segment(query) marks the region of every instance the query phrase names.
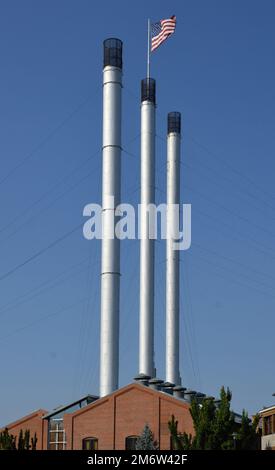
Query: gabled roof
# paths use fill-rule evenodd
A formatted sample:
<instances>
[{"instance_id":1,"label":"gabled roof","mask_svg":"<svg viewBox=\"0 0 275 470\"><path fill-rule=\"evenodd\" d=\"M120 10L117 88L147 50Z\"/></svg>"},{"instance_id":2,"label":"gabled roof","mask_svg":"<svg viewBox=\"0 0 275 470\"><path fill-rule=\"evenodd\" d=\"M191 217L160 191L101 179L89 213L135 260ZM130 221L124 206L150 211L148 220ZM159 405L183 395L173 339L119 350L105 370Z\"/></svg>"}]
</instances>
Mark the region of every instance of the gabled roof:
<instances>
[{"instance_id":1,"label":"gabled roof","mask_svg":"<svg viewBox=\"0 0 275 470\"><path fill-rule=\"evenodd\" d=\"M48 413L48 411L43 409L38 409L19 419L8 424L2 428L3 430L6 426L9 429L11 429L37 416L42 417Z\"/></svg>"},{"instance_id":2,"label":"gabled roof","mask_svg":"<svg viewBox=\"0 0 275 470\"><path fill-rule=\"evenodd\" d=\"M176 404L176 405L186 409L189 409L191 405L187 400L177 397L161 390L156 390L147 386L134 382L117 390L106 396L99 398L95 401L88 405L82 408L71 413L72 417L80 415L93 408L99 406L113 397L117 397L126 393L134 389L138 389L144 393L153 395L158 396L163 400ZM233 411L234 419L237 424L241 424L242 415L238 414Z\"/></svg>"},{"instance_id":3,"label":"gabled roof","mask_svg":"<svg viewBox=\"0 0 275 470\"><path fill-rule=\"evenodd\" d=\"M155 390L147 386L139 384L134 382L123 387L117 390L106 396L99 398L95 401L83 408L75 411L70 415L74 416L84 413L89 410L102 404L108 400L113 397L117 397L126 393L132 390L137 389L147 394L158 396L164 400L170 402L177 404L177 406L182 406L182 408L190 408L190 403L185 400L171 395L165 392L161 391Z\"/></svg>"},{"instance_id":4,"label":"gabled roof","mask_svg":"<svg viewBox=\"0 0 275 470\"><path fill-rule=\"evenodd\" d=\"M275 405L272 405L272 406L265 408L264 408L258 412L260 413L260 414L271 411L275 411Z\"/></svg>"}]
</instances>

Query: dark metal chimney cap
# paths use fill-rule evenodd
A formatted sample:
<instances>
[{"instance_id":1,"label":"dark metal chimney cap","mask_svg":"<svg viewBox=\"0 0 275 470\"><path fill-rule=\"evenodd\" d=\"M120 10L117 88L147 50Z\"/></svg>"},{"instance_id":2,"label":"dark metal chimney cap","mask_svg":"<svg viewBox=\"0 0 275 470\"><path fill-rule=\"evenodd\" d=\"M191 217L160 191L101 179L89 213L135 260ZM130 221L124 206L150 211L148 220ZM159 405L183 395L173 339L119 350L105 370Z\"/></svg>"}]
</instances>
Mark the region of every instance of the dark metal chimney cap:
<instances>
[{"instance_id":1,"label":"dark metal chimney cap","mask_svg":"<svg viewBox=\"0 0 275 470\"><path fill-rule=\"evenodd\" d=\"M181 134L181 113L179 112L170 112L169 114L168 112L167 126L167 130L168 134L171 133L176 133Z\"/></svg>"},{"instance_id":2,"label":"dark metal chimney cap","mask_svg":"<svg viewBox=\"0 0 275 470\"><path fill-rule=\"evenodd\" d=\"M113 66L122 69L123 64L122 59L123 44L121 40L116 38L109 38L105 40L104 39L103 46L104 54L103 61L103 65L104 67L109 66Z\"/></svg>"},{"instance_id":3,"label":"dark metal chimney cap","mask_svg":"<svg viewBox=\"0 0 275 470\"><path fill-rule=\"evenodd\" d=\"M171 388L175 387L175 384L174 384L170 382L164 382L162 385L163 388Z\"/></svg>"},{"instance_id":4,"label":"dark metal chimney cap","mask_svg":"<svg viewBox=\"0 0 275 470\"><path fill-rule=\"evenodd\" d=\"M173 391L180 392L184 392L186 389L186 387L183 387L179 385L175 386L175 388L174 386Z\"/></svg>"},{"instance_id":5,"label":"dark metal chimney cap","mask_svg":"<svg viewBox=\"0 0 275 470\"><path fill-rule=\"evenodd\" d=\"M185 392L185 394L195 395L196 393L196 391L190 389L186 389Z\"/></svg>"},{"instance_id":6,"label":"dark metal chimney cap","mask_svg":"<svg viewBox=\"0 0 275 470\"><path fill-rule=\"evenodd\" d=\"M200 392L196 392L196 397L201 398L205 398L206 396L206 394Z\"/></svg>"},{"instance_id":7,"label":"dark metal chimney cap","mask_svg":"<svg viewBox=\"0 0 275 470\"><path fill-rule=\"evenodd\" d=\"M149 380L149 384L163 384L163 380L159 379L155 377L156 378L153 378Z\"/></svg>"},{"instance_id":8,"label":"dark metal chimney cap","mask_svg":"<svg viewBox=\"0 0 275 470\"><path fill-rule=\"evenodd\" d=\"M149 101L155 104L156 102L156 83L155 79L151 78L146 78L141 81L141 102L145 101Z\"/></svg>"},{"instance_id":9,"label":"dark metal chimney cap","mask_svg":"<svg viewBox=\"0 0 275 470\"><path fill-rule=\"evenodd\" d=\"M151 377L145 374L141 373L138 374L138 375L134 377L134 380L137 381L146 380L150 380L151 378Z\"/></svg>"}]
</instances>

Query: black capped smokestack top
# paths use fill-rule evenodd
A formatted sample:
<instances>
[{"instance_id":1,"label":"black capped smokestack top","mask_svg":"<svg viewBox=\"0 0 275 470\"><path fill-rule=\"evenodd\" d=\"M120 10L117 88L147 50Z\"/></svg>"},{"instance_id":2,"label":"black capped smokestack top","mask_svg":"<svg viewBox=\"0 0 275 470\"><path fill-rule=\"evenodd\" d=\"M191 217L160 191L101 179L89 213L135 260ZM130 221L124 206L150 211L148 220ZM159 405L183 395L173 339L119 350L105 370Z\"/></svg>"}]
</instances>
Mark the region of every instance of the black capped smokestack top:
<instances>
[{"instance_id":1,"label":"black capped smokestack top","mask_svg":"<svg viewBox=\"0 0 275 470\"><path fill-rule=\"evenodd\" d=\"M155 104L156 102L156 84L155 79L151 78L146 78L141 81L141 102L145 101L149 101Z\"/></svg>"},{"instance_id":2,"label":"black capped smokestack top","mask_svg":"<svg viewBox=\"0 0 275 470\"><path fill-rule=\"evenodd\" d=\"M110 38L105 40L104 40L103 44L104 54L103 65L104 67L109 66L113 66L122 69L123 62L122 61L122 56L123 44L121 40L116 38Z\"/></svg>"},{"instance_id":3,"label":"black capped smokestack top","mask_svg":"<svg viewBox=\"0 0 275 470\"><path fill-rule=\"evenodd\" d=\"M173 396L175 396L175 397L183 399L184 397L184 393L186 389L186 388L179 385L178 385L173 388Z\"/></svg>"},{"instance_id":4,"label":"black capped smokestack top","mask_svg":"<svg viewBox=\"0 0 275 470\"><path fill-rule=\"evenodd\" d=\"M134 377L135 382L139 383L143 385L148 386L148 383L151 378L150 376L142 373L138 374L138 375Z\"/></svg>"},{"instance_id":5,"label":"black capped smokestack top","mask_svg":"<svg viewBox=\"0 0 275 470\"><path fill-rule=\"evenodd\" d=\"M201 404L205 398L206 396L205 394L200 392L196 392L195 398L197 401L197 402Z\"/></svg>"},{"instance_id":6,"label":"black capped smokestack top","mask_svg":"<svg viewBox=\"0 0 275 470\"><path fill-rule=\"evenodd\" d=\"M162 391L171 395L173 394L173 389L175 386L176 385L170 382L165 382L161 385Z\"/></svg>"},{"instance_id":7,"label":"black capped smokestack top","mask_svg":"<svg viewBox=\"0 0 275 470\"><path fill-rule=\"evenodd\" d=\"M155 378L150 379L148 383L149 383L149 387L155 390L160 390L161 385L163 384L163 380L159 379L155 377Z\"/></svg>"},{"instance_id":8,"label":"black capped smokestack top","mask_svg":"<svg viewBox=\"0 0 275 470\"><path fill-rule=\"evenodd\" d=\"M167 130L168 134L171 133L176 133L181 134L181 113L179 112L172 112L168 113L168 128Z\"/></svg>"},{"instance_id":9,"label":"black capped smokestack top","mask_svg":"<svg viewBox=\"0 0 275 470\"><path fill-rule=\"evenodd\" d=\"M196 395L196 391L188 389L184 391L184 396L185 400L189 402L190 403L191 403L193 399L194 399Z\"/></svg>"},{"instance_id":10,"label":"black capped smokestack top","mask_svg":"<svg viewBox=\"0 0 275 470\"><path fill-rule=\"evenodd\" d=\"M215 397L211 396L205 396L204 400L210 400L214 401L215 399Z\"/></svg>"}]
</instances>

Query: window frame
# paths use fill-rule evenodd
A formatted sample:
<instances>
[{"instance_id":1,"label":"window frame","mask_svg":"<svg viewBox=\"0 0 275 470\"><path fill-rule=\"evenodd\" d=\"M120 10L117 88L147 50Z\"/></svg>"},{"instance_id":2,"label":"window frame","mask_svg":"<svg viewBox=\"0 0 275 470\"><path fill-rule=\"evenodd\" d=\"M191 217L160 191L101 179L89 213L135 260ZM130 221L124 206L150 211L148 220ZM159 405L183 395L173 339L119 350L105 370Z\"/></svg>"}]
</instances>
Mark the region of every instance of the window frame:
<instances>
[{"instance_id":1,"label":"window frame","mask_svg":"<svg viewBox=\"0 0 275 470\"><path fill-rule=\"evenodd\" d=\"M263 427L264 435L269 435L273 433L273 415L268 415L264 417L263 423Z\"/></svg>"},{"instance_id":2,"label":"window frame","mask_svg":"<svg viewBox=\"0 0 275 470\"><path fill-rule=\"evenodd\" d=\"M137 439L140 437L137 435L128 435L130 436L126 436L125 439L125 450L136 450L135 446L134 448L129 448L127 445L127 441L131 439L134 440L135 440L135 445L137 441Z\"/></svg>"},{"instance_id":3,"label":"window frame","mask_svg":"<svg viewBox=\"0 0 275 470\"><path fill-rule=\"evenodd\" d=\"M97 450L100 448L98 447L99 439L97 437L93 436L89 436L82 439L82 450L88 450L90 451ZM86 448L85 445L86 442L91 442L96 443L96 447L93 446L92 448Z\"/></svg>"},{"instance_id":4,"label":"window frame","mask_svg":"<svg viewBox=\"0 0 275 470\"><path fill-rule=\"evenodd\" d=\"M51 418L53 419L49 420L48 427L49 425L48 434L48 449L52 448L50 447L52 446L56 448L50 450L66 450L66 436L64 428L63 418ZM51 429L51 425L53 423L56 425L55 429ZM62 449L59 448L60 445L62 445Z\"/></svg>"}]
</instances>

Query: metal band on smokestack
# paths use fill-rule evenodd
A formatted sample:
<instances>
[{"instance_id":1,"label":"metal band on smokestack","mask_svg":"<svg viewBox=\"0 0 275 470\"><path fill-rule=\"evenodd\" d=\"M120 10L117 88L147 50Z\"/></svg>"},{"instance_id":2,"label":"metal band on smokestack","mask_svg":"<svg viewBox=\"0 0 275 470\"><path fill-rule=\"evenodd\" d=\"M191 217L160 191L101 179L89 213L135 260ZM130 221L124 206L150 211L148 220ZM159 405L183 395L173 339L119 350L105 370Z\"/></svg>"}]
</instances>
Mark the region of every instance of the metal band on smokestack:
<instances>
[{"instance_id":1,"label":"metal band on smokestack","mask_svg":"<svg viewBox=\"0 0 275 470\"><path fill-rule=\"evenodd\" d=\"M168 116L167 151L167 229L166 252L166 350L166 381L179 385L181 381L179 367L179 275L179 251L172 248L174 240L178 239L177 233L179 229L179 223L176 212L173 205L180 205L180 151L181 129L181 114L177 112L170 112Z\"/></svg>"},{"instance_id":2,"label":"metal band on smokestack","mask_svg":"<svg viewBox=\"0 0 275 470\"><path fill-rule=\"evenodd\" d=\"M155 203L155 115L156 87L155 80L151 78L146 78L141 81L141 197L140 220L140 312L139 353L139 372L153 377L155 376L154 353L154 240L149 238L149 222L146 209L147 205Z\"/></svg>"},{"instance_id":3,"label":"metal band on smokestack","mask_svg":"<svg viewBox=\"0 0 275 470\"><path fill-rule=\"evenodd\" d=\"M118 388L119 336L119 302L120 280L120 244L117 238L113 237L114 213L116 206L120 204L121 184L121 101L122 79L122 42L118 39L111 38L104 41L103 98L103 146L102 155L103 159L102 180L102 250L101 273L101 326L100 349L100 396L102 397L109 394Z\"/></svg>"}]
</instances>

